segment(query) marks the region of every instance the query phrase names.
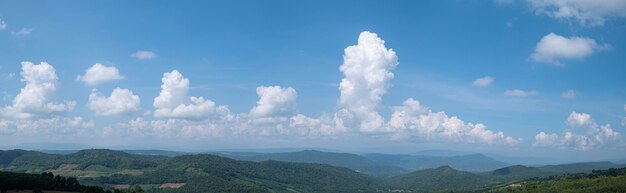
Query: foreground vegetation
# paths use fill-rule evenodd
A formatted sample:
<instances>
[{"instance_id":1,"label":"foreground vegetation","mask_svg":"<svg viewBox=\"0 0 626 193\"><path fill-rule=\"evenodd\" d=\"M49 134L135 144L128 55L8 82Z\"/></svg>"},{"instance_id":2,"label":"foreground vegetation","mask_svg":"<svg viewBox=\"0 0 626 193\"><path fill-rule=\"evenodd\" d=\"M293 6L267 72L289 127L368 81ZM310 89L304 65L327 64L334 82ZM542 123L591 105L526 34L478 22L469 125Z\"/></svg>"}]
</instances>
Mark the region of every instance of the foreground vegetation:
<instances>
[{"instance_id":1,"label":"foreground vegetation","mask_svg":"<svg viewBox=\"0 0 626 193\"><path fill-rule=\"evenodd\" d=\"M501 192L518 193L549 193L556 192L579 193L599 192L608 193L621 193L626 192L626 168L621 168L619 169L595 170L590 174L581 173L547 177L548 178L541 178L531 179L516 183L492 187L481 192L490 192L497 193Z\"/></svg>"}]
</instances>

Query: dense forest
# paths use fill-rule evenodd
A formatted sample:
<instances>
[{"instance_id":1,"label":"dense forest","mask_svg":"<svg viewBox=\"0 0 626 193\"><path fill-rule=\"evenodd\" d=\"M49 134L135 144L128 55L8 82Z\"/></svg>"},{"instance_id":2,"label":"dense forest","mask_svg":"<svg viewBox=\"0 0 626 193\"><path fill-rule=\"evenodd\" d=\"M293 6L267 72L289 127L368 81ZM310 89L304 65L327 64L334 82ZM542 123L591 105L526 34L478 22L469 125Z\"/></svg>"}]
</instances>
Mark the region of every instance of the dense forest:
<instances>
[{"instance_id":1,"label":"dense forest","mask_svg":"<svg viewBox=\"0 0 626 193\"><path fill-rule=\"evenodd\" d=\"M620 168L618 169L613 168L605 170L594 170L591 174L583 173L567 174L542 178L535 178L511 184L500 185L481 190L481 192L504 193L504 192L513 193L548 193L557 192L580 193L598 192L615 193L621 193L626 192L626 168Z\"/></svg>"},{"instance_id":2,"label":"dense forest","mask_svg":"<svg viewBox=\"0 0 626 193\"><path fill-rule=\"evenodd\" d=\"M292 153L250 154L246 161L238 160L210 154L182 154L177 156L147 155L138 155L120 151L93 149L80 151L63 155L20 150L0 151L0 170L5 171L0 176L1 190L56 190L80 192L194 192L486 192L551 192L565 190L576 192L611 192L611 190L623 190L626 183L624 169L596 170L619 165L608 162L581 163L533 167L515 165L484 172L474 172L462 171L450 166L444 166L385 177L374 171L383 168L398 169L394 166L385 166L354 154L332 153L312 151L305 151ZM369 172L363 172L353 168L376 169Z\"/></svg>"}]
</instances>

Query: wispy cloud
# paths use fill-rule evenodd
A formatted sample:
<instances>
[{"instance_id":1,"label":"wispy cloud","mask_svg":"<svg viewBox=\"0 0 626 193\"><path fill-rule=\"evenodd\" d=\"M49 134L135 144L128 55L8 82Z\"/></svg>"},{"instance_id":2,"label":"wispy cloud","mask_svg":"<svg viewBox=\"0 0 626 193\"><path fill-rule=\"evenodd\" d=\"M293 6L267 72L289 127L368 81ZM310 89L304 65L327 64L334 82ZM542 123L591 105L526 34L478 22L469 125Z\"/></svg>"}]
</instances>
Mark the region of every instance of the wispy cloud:
<instances>
[{"instance_id":1,"label":"wispy cloud","mask_svg":"<svg viewBox=\"0 0 626 193\"><path fill-rule=\"evenodd\" d=\"M11 35L16 36L21 36L30 35L34 30L34 28L22 28L18 31L13 31L12 30Z\"/></svg>"},{"instance_id":2,"label":"wispy cloud","mask_svg":"<svg viewBox=\"0 0 626 193\"><path fill-rule=\"evenodd\" d=\"M0 30L2 30L6 29L7 25L5 21L1 19L0 20Z\"/></svg>"},{"instance_id":3,"label":"wispy cloud","mask_svg":"<svg viewBox=\"0 0 626 193\"><path fill-rule=\"evenodd\" d=\"M536 95L540 94L536 91L526 91L518 89L513 89L511 90L506 90L504 93L504 95L514 97L527 97Z\"/></svg>"},{"instance_id":4,"label":"wispy cloud","mask_svg":"<svg viewBox=\"0 0 626 193\"><path fill-rule=\"evenodd\" d=\"M154 52L150 51L145 51L141 50L129 55L132 57L136 58L140 60L147 60L152 59L156 57L156 54Z\"/></svg>"}]
</instances>

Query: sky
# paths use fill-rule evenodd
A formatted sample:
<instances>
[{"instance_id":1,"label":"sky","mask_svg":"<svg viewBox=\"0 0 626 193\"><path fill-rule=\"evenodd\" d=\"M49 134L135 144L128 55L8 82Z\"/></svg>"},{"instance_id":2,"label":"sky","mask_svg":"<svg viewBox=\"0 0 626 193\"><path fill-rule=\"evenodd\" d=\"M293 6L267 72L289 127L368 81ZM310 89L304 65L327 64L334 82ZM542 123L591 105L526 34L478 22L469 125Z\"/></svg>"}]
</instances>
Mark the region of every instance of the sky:
<instances>
[{"instance_id":1,"label":"sky","mask_svg":"<svg viewBox=\"0 0 626 193\"><path fill-rule=\"evenodd\" d=\"M328 1L23 1L0 1L0 147L55 149L67 147L93 147L203 151L219 149L320 148L351 152L407 153L431 149L447 149L559 160L613 160L626 158L626 41L626 2L619 0L585 1L580 0Z\"/></svg>"}]
</instances>

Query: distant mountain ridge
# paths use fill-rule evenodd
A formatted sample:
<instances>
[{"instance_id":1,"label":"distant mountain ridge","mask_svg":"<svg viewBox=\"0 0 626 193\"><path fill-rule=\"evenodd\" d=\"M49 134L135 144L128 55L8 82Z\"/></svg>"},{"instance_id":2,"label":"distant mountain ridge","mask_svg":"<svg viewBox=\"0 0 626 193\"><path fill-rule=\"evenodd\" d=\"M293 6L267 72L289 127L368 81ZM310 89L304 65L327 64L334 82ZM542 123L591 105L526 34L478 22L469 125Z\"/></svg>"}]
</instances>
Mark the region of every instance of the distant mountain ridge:
<instances>
[{"instance_id":1,"label":"distant mountain ridge","mask_svg":"<svg viewBox=\"0 0 626 193\"><path fill-rule=\"evenodd\" d=\"M475 172L488 171L508 166L511 165L494 159L481 154L471 154L459 156L452 156L448 157L444 156L429 156L417 155L395 154L397 155L389 154L366 154L365 157L375 162L385 164L398 166L413 171L431 168L436 168L442 166L449 166L459 170Z\"/></svg>"},{"instance_id":2,"label":"distant mountain ridge","mask_svg":"<svg viewBox=\"0 0 626 193\"><path fill-rule=\"evenodd\" d=\"M239 160L252 161L257 161L255 162L271 160L304 163L317 163L349 168L366 174L377 176L389 176L409 172L402 168L395 166L376 163L362 156L354 154L345 153L323 152L315 150L303 150L305 151L277 153L261 153L239 152L215 152L214 154Z\"/></svg>"}]
</instances>

